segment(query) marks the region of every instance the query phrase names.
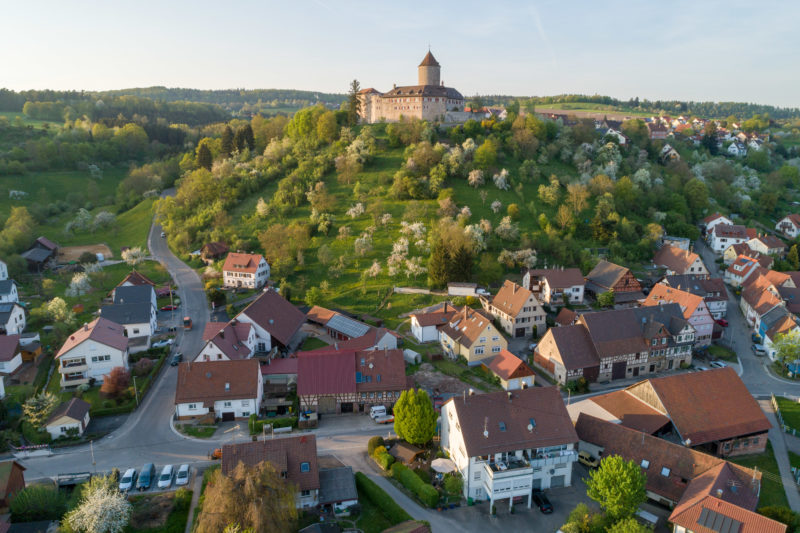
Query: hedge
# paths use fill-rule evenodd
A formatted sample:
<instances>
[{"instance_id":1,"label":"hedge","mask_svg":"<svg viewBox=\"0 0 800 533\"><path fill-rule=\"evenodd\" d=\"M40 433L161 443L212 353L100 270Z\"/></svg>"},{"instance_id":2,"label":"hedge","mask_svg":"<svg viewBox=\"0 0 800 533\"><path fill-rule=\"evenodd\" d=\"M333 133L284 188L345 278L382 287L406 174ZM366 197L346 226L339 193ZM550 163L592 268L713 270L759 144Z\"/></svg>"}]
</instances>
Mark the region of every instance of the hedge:
<instances>
[{"instance_id":1,"label":"hedge","mask_svg":"<svg viewBox=\"0 0 800 533\"><path fill-rule=\"evenodd\" d=\"M295 429L298 425L298 417L294 416L293 417L273 418L262 420L254 420L255 415L251 415L249 421L250 435L259 435L262 433L264 424L272 424L272 428L294 427Z\"/></svg>"},{"instance_id":2,"label":"hedge","mask_svg":"<svg viewBox=\"0 0 800 533\"><path fill-rule=\"evenodd\" d=\"M394 457L387 452L385 450L379 453L378 453L373 457L376 462L384 471L388 471L389 469L395 461Z\"/></svg>"},{"instance_id":3,"label":"hedge","mask_svg":"<svg viewBox=\"0 0 800 533\"><path fill-rule=\"evenodd\" d=\"M373 456L376 448L385 444L384 439L380 436L374 436L369 439L368 444L368 455Z\"/></svg>"},{"instance_id":4,"label":"hedge","mask_svg":"<svg viewBox=\"0 0 800 533\"><path fill-rule=\"evenodd\" d=\"M365 475L361 472L355 472L355 478L358 491L364 494L375 506L379 508L385 517L394 525L407 521L412 520L412 517L401 507L382 489Z\"/></svg>"},{"instance_id":5,"label":"hedge","mask_svg":"<svg viewBox=\"0 0 800 533\"><path fill-rule=\"evenodd\" d=\"M419 500L430 508L436 507L439 501L439 492L431 485L426 483L411 470L401 463L394 463L391 468L392 476L396 479L406 488L416 495Z\"/></svg>"}]
</instances>

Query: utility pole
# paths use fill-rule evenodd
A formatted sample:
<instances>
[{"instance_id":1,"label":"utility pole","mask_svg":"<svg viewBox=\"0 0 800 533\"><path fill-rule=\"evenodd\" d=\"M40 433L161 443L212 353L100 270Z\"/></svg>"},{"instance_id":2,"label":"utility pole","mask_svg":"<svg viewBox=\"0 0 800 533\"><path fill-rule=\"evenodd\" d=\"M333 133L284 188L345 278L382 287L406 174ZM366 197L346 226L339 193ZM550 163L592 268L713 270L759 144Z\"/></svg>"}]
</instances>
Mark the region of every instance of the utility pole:
<instances>
[{"instance_id":1,"label":"utility pole","mask_svg":"<svg viewBox=\"0 0 800 533\"><path fill-rule=\"evenodd\" d=\"M90 440L90 446L92 461L93 468L95 475L96 473L96 464L93 449L93 440Z\"/></svg>"},{"instance_id":2,"label":"utility pole","mask_svg":"<svg viewBox=\"0 0 800 533\"><path fill-rule=\"evenodd\" d=\"M135 393L136 403L137 407L139 406L138 391L136 383L136 377L134 374L133 378Z\"/></svg>"}]
</instances>

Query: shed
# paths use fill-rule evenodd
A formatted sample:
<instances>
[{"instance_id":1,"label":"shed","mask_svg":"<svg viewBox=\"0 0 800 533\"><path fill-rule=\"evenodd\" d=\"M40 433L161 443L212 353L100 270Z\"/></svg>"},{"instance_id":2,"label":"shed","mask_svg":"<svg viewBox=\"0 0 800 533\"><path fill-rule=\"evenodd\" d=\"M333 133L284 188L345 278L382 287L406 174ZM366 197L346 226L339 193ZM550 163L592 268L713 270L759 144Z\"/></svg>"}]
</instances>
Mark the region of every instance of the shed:
<instances>
[{"instance_id":1,"label":"shed","mask_svg":"<svg viewBox=\"0 0 800 533\"><path fill-rule=\"evenodd\" d=\"M404 349L403 352L404 360L409 364L418 364L422 362L422 358L419 353L410 349Z\"/></svg>"},{"instance_id":2,"label":"shed","mask_svg":"<svg viewBox=\"0 0 800 533\"><path fill-rule=\"evenodd\" d=\"M393 456L398 461L407 465L412 463L419 455L423 453L423 450L411 444L404 441L400 441L393 445L389 451L389 454Z\"/></svg>"},{"instance_id":3,"label":"shed","mask_svg":"<svg viewBox=\"0 0 800 533\"><path fill-rule=\"evenodd\" d=\"M319 492L319 503L323 505L332 505L337 514L344 511L358 503L358 494L356 489L355 480L352 468L347 466L333 468L323 468L319 470L320 491Z\"/></svg>"},{"instance_id":4,"label":"shed","mask_svg":"<svg viewBox=\"0 0 800 533\"><path fill-rule=\"evenodd\" d=\"M447 284L448 290L448 296L477 296L477 283L451 282Z\"/></svg>"}]
</instances>

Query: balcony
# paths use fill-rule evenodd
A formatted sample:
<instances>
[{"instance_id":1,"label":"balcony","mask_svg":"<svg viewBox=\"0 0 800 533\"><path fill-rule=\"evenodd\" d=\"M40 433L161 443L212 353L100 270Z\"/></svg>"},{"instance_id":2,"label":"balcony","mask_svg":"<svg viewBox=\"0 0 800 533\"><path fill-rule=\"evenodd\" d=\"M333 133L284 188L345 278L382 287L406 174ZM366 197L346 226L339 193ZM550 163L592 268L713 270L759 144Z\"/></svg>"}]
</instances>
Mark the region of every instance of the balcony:
<instances>
[{"instance_id":1,"label":"balcony","mask_svg":"<svg viewBox=\"0 0 800 533\"><path fill-rule=\"evenodd\" d=\"M84 384L88 384L89 378L85 374L79 373L73 374L66 374L62 375L61 380L61 384L62 388L78 386Z\"/></svg>"},{"instance_id":2,"label":"balcony","mask_svg":"<svg viewBox=\"0 0 800 533\"><path fill-rule=\"evenodd\" d=\"M535 458L530 461L531 467L546 467L577 462L578 458L577 452L574 450L564 450L556 452L537 454Z\"/></svg>"},{"instance_id":3,"label":"balcony","mask_svg":"<svg viewBox=\"0 0 800 533\"><path fill-rule=\"evenodd\" d=\"M88 366L85 360L73 360L69 361L63 361L58 371L63 374L70 373L84 372L88 370Z\"/></svg>"},{"instance_id":4,"label":"balcony","mask_svg":"<svg viewBox=\"0 0 800 533\"><path fill-rule=\"evenodd\" d=\"M533 471L530 463L523 459L514 458L504 461L500 461L485 463L484 467L487 473L487 479L497 479L515 477L519 476L532 475Z\"/></svg>"}]
</instances>

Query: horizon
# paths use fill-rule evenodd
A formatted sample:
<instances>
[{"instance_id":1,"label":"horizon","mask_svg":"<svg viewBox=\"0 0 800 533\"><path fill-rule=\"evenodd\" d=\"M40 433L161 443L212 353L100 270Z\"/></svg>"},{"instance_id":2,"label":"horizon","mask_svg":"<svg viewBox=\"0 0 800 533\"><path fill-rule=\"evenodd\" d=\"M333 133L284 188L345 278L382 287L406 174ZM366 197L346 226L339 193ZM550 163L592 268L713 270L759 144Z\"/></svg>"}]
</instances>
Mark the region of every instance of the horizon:
<instances>
[{"instance_id":1,"label":"horizon","mask_svg":"<svg viewBox=\"0 0 800 533\"><path fill-rule=\"evenodd\" d=\"M204 90L254 90L270 88L345 94L352 79L381 91L415 83L417 66L429 47L442 66L442 80L465 95L552 96L566 94L605 95L624 101L637 97L651 101L740 102L800 109L800 95L794 89L800 81L800 70L792 68L794 52L800 48L800 35L791 26L800 13L800 6L768 4L754 7L721 2L693 3L683 0L665 10L659 6L633 5L617 0L599 6L591 3L567 6L542 1L521 7L500 1L486 14L477 2L465 2L457 12L445 6L411 3L400 11L391 6L370 6L368 11L353 1L332 6L322 0L307 4L252 5L210 15L211 2L201 2L189 13L182 3L163 5L147 0L133 8L112 7L96 1L80 11L52 0L41 0L37 9L17 4L7 7L8 20L18 20L0 35L0 49L18 51L0 56L0 70L8 75L0 84L15 91L48 89L98 92L153 87L182 88ZM252 21L264 21L263 28Z\"/></svg>"}]
</instances>

